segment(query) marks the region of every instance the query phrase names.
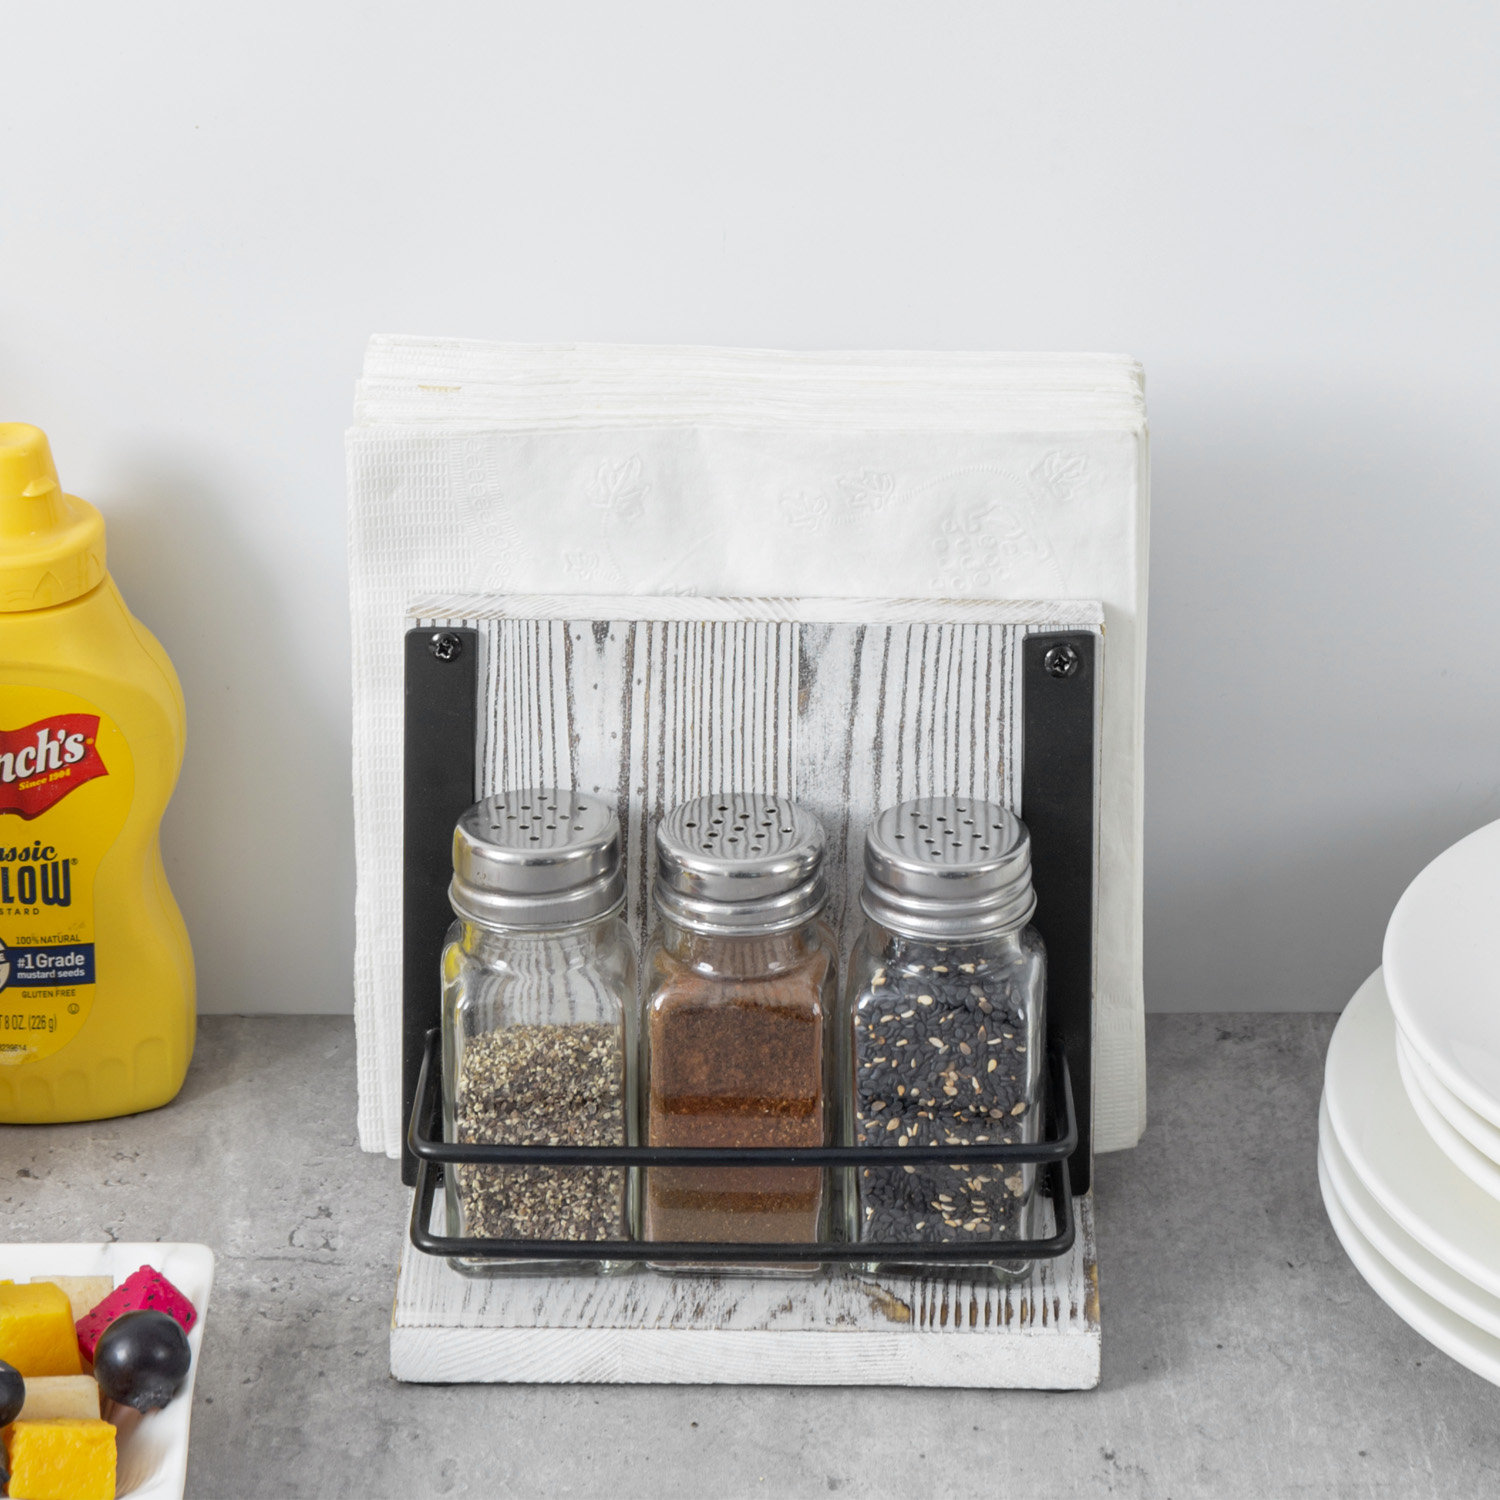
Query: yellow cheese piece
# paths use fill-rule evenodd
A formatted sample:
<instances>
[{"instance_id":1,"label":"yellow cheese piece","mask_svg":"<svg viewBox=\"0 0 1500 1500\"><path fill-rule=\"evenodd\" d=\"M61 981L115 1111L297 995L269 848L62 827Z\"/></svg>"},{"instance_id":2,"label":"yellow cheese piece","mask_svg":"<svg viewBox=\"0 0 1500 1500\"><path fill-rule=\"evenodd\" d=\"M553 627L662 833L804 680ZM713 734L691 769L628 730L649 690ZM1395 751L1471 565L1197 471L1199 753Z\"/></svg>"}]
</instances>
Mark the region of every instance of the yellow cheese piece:
<instances>
[{"instance_id":1,"label":"yellow cheese piece","mask_svg":"<svg viewBox=\"0 0 1500 1500\"><path fill-rule=\"evenodd\" d=\"M18 1421L5 1430L11 1471L9 1494L12 1500L114 1500L116 1487L116 1432L111 1423L95 1418L79 1420Z\"/></svg>"},{"instance_id":2,"label":"yellow cheese piece","mask_svg":"<svg viewBox=\"0 0 1500 1500\"><path fill-rule=\"evenodd\" d=\"M33 1377L25 1380L25 1399L18 1421L98 1418L101 1414L100 1390L93 1376L86 1375L73 1376Z\"/></svg>"},{"instance_id":3,"label":"yellow cheese piece","mask_svg":"<svg viewBox=\"0 0 1500 1500\"><path fill-rule=\"evenodd\" d=\"M82 1365L71 1306L65 1292L51 1283L22 1285L0 1281L0 1357L26 1377L82 1374Z\"/></svg>"},{"instance_id":4,"label":"yellow cheese piece","mask_svg":"<svg viewBox=\"0 0 1500 1500\"><path fill-rule=\"evenodd\" d=\"M49 1282L59 1287L69 1298L75 1323L83 1318L114 1291L114 1277L107 1276L57 1276L32 1278L32 1284Z\"/></svg>"}]
</instances>

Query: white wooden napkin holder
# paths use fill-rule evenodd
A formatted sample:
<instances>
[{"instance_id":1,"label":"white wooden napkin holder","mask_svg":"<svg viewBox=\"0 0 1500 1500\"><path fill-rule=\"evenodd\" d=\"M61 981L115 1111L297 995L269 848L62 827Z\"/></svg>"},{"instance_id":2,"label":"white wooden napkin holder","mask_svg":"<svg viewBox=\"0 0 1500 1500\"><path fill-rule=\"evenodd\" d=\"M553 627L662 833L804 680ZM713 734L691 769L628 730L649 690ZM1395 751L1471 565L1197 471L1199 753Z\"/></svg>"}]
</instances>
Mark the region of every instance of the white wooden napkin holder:
<instances>
[{"instance_id":1,"label":"white wooden napkin holder","mask_svg":"<svg viewBox=\"0 0 1500 1500\"><path fill-rule=\"evenodd\" d=\"M408 612L404 822L405 1102L409 1109L422 1038L437 1021L437 953L446 925L446 853L454 819L473 799L508 786L567 785L615 799L626 833L627 917L640 940L650 924L650 859L656 819L677 802L720 789L793 795L821 817L830 834L830 913L847 953L856 933L863 829L880 808L916 795L971 794L1011 805L1032 825L1041 926L1051 957L1049 1021L1068 1049L1082 1140L1072 1165L1079 1230L1070 1252L1005 1285L990 1270L832 1270L807 1278L664 1274L643 1268L615 1275L471 1277L405 1245L392 1323L392 1372L399 1380L859 1384L1088 1388L1099 1381L1100 1329L1090 1173L1102 608L1091 602L753 600L474 595L413 601Z\"/></svg>"}]
</instances>

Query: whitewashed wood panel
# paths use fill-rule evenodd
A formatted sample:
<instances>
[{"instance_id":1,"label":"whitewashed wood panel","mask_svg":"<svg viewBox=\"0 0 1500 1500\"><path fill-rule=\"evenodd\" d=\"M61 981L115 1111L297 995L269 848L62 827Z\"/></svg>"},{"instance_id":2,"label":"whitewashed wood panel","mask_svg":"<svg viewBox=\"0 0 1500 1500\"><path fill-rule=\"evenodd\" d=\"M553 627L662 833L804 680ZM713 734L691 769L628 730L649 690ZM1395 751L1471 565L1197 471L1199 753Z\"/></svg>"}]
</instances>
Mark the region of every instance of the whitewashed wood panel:
<instances>
[{"instance_id":1,"label":"whitewashed wood panel","mask_svg":"<svg viewBox=\"0 0 1500 1500\"><path fill-rule=\"evenodd\" d=\"M639 942L652 925L651 890L655 826L670 808L692 797L725 790L792 794L822 819L829 836L830 915L846 956L857 928L863 841L868 822L882 808L916 795L969 794L998 800L1019 811L1019 638L1032 631L1097 626L1098 606L1078 604L991 607L1000 618L915 619L908 600L541 600L466 595L416 606L411 622L429 628L463 624L478 631L481 656L477 794L537 784L572 786L613 800L625 831L628 920Z\"/></svg>"},{"instance_id":2,"label":"whitewashed wood panel","mask_svg":"<svg viewBox=\"0 0 1500 1500\"><path fill-rule=\"evenodd\" d=\"M426 616L423 627L463 624L479 632L481 687L478 794L525 786L558 785L592 792L614 802L626 835L627 916L639 940L650 923L651 854L656 824L674 805L721 789L793 793L794 715L798 653L797 626L771 621L448 619Z\"/></svg>"},{"instance_id":3,"label":"whitewashed wood panel","mask_svg":"<svg viewBox=\"0 0 1500 1500\"><path fill-rule=\"evenodd\" d=\"M843 937L845 958L857 930L864 837L870 821L881 809L915 796L968 794L1017 805L1016 759L1008 749L1017 742L1015 675L1020 661L1015 642L1027 625L893 624L804 624L800 628L796 796L822 819L830 840L830 917Z\"/></svg>"},{"instance_id":4,"label":"whitewashed wood panel","mask_svg":"<svg viewBox=\"0 0 1500 1500\"><path fill-rule=\"evenodd\" d=\"M1079 1201L1079 1236L1071 1253L1058 1261L1038 1263L1028 1278L1005 1286L989 1273L914 1274L837 1272L804 1279L654 1273L641 1268L609 1276L473 1278L405 1246L393 1312L391 1366L394 1377L410 1382L539 1382L821 1384L1087 1389L1099 1383L1101 1339L1092 1199Z\"/></svg>"}]
</instances>

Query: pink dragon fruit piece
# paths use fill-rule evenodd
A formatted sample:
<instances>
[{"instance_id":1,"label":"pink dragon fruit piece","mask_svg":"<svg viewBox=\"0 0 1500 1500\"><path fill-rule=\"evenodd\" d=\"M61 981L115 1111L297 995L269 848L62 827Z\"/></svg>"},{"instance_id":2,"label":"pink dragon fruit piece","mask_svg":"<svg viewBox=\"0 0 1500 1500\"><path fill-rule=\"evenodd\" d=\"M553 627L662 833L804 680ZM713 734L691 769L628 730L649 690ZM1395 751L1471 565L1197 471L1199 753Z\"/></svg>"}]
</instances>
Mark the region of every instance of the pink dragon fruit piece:
<instances>
[{"instance_id":1,"label":"pink dragon fruit piece","mask_svg":"<svg viewBox=\"0 0 1500 1500\"><path fill-rule=\"evenodd\" d=\"M117 1287L76 1324L79 1347L84 1356L92 1362L99 1338L113 1321L128 1311L152 1309L167 1313L181 1325L185 1332L190 1332L197 1320L197 1312L190 1300L159 1272L150 1266L142 1266Z\"/></svg>"}]
</instances>

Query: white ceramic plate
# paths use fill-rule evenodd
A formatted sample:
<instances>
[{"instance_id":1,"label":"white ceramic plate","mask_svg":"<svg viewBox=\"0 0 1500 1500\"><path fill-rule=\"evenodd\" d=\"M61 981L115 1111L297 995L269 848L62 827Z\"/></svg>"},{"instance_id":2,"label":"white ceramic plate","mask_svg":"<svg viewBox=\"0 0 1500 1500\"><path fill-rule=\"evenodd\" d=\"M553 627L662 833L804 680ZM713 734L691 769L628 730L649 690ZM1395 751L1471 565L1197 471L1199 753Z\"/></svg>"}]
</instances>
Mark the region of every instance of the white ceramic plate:
<instances>
[{"instance_id":1,"label":"white ceramic plate","mask_svg":"<svg viewBox=\"0 0 1500 1500\"><path fill-rule=\"evenodd\" d=\"M1385 934L1383 961L1387 987L1400 1028L1416 1052L1455 1096L1490 1123L1500 1127L1500 822L1491 823L1449 848L1417 875L1396 906Z\"/></svg>"},{"instance_id":2,"label":"white ceramic plate","mask_svg":"<svg viewBox=\"0 0 1500 1500\"><path fill-rule=\"evenodd\" d=\"M1475 1286L1429 1253L1396 1225L1359 1183L1332 1132L1324 1110L1320 1118L1320 1163L1332 1190L1358 1230L1384 1260L1426 1294L1485 1333L1500 1339L1500 1299Z\"/></svg>"},{"instance_id":3,"label":"white ceramic plate","mask_svg":"<svg viewBox=\"0 0 1500 1500\"><path fill-rule=\"evenodd\" d=\"M1500 1384L1500 1341L1472 1326L1418 1288L1386 1262L1361 1233L1335 1193L1320 1155L1319 1172L1325 1207L1335 1233L1361 1276L1392 1310L1422 1336L1459 1363L1494 1384Z\"/></svg>"},{"instance_id":4,"label":"white ceramic plate","mask_svg":"<svg viewBox=\"0 0 1500 1500\"><path fill-rule=\"evenodd\" d=\"M1484 1192L1453 1164L1429 1136L1412 1108L1399 1073L1395 1050L1395 1025L1378 970L1355 995L1342 1015L1330 1043L1325 1071L1325 1099L1332 1128L1356 1177L1386 1213L1426 1250L1492 1295L1500 1296L1500 1203Z\"/></svg>"},{"instance_id":5,"label":"white ceramic plate","mask_svg":"<svg viewBox=\"0 0 1500 1500\"><path fill-rule=\"evenodd\" d=\"M184 1388L168 1406L141 1419L120 1437L116 1496L133 1500L181 1500L185 1489L192 1401L214 1273L214 1253L206 1246L188 1243L120 1243L104 1244L0 1244L0 1279L28 1281L35 1276L112 1276L117 1285L144 1264L156 1268L193 1302L199 1316L189 1337L193 1360Z\"/></svg>"},{"instance_id":6,"label":"white ceramic plate","mask_svg":"<svg viewBox=\"0 0 1500 1500\"><path fill-rule=\"evenodd\" d=\"M1421 1091L1443 1116L1449 1125L1492 1162L1500 1164L1500 1129L1483 1119L1446 1088L1416 1052L1397 1026L1398 1057L1402 1063L1404 1075L1408 1070L1420 1085Z\"/></svg>"},{"instance_id":7,"label":"white ceramic plate","mask_svg":"<svg viewBox=\"0 0 1500 1500\"><path fill-rule=\"evenodd\" d=\"M1399 1071L1409 1100L1418 1118L1429 1135L1448 1158L1472 1181L1491 1197L1500 1199L1500 1166L1478 1151L1451 1126L1433 1100L1428 1097L1413 1067L1409 1050L1402 1042L1398 1031L1396 1050Z\"/></svg>"}]
</instances>

